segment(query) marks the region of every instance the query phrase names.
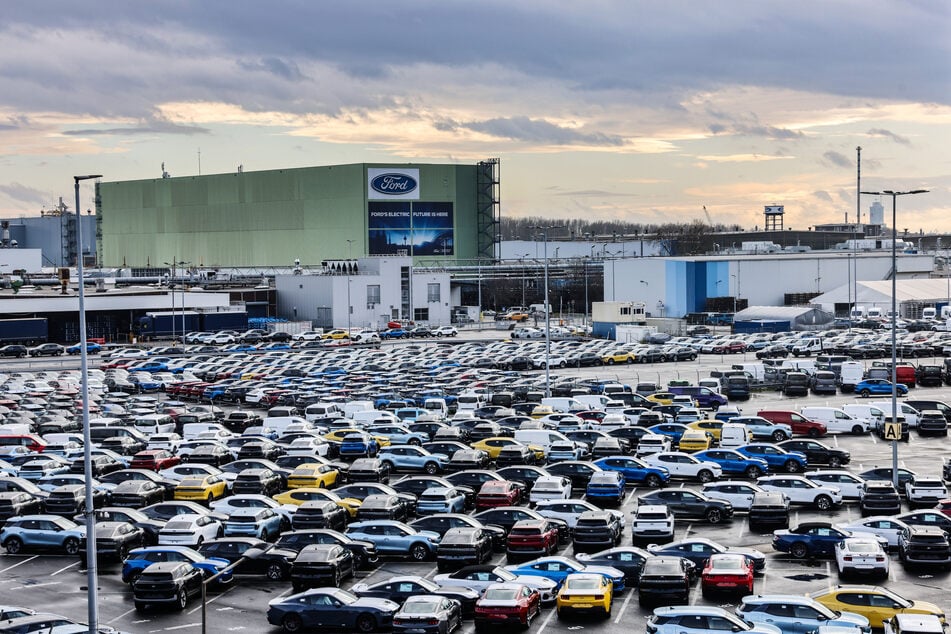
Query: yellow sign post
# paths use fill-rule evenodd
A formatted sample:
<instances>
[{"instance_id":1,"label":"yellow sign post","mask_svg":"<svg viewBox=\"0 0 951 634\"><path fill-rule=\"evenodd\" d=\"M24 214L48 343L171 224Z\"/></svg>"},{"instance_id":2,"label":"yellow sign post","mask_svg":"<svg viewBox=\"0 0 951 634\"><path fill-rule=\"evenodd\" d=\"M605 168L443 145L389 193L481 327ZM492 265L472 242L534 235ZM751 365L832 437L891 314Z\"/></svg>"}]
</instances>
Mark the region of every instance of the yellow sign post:
<instances>
[{"instance_id":1,"label":"yellow sign post","mask_svg":"<svg viewBox=\"0 0 951 634\"><path fill-rule=\"evenodd\" d=\"M900 422L886 422L884 429L884 440L889 441L897 441L901 440L902 433L901 424Z\"/></svg>"}]
</instances>

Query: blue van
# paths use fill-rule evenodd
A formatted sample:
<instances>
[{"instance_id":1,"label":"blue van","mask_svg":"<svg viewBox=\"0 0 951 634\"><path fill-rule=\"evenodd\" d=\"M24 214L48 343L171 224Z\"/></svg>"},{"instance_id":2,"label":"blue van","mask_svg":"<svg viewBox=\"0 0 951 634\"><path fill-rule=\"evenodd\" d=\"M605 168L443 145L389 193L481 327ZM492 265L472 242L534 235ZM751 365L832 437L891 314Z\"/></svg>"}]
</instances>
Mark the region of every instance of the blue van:
<instances>
[{"instance_id":1,"label":"blue van","mask_svg":"<svg viewBox=\"0 0 951 634\"><path fill-rule=\"evenodd\" d=\"M725 396L706 387L698 386L669 386L668 391L674 394L691 396L700 408L716 410L721 406L725 405L729 402Z\"/></svg>"}]
</instances>

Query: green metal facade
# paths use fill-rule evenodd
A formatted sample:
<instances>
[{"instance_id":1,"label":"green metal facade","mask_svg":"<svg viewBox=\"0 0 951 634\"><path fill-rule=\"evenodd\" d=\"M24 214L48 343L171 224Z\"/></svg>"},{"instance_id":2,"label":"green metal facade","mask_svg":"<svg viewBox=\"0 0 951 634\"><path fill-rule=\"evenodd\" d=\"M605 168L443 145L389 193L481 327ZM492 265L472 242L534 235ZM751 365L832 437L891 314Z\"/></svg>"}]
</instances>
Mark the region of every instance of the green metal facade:
<instances>
[{"instance_id":1,"label":"green metal facade","mask_svg":"<svg viewBox=\"0 0 951 634\"><path fill-rule=\"evenodd\" d=\"M98 185L98 249L103 266L161 266L162 262L185 261L197 266L247 267L292 266L296 257L305 265L318 264L321 260L363 256L367 251L367 168L419 168L420 201L454 203L455 260L473 259L478 252L476 165L425 164L395 165L382 163L329 166L104 183ZM352 240L352 253L347 241Z\"/></svg>"}]
</instances>

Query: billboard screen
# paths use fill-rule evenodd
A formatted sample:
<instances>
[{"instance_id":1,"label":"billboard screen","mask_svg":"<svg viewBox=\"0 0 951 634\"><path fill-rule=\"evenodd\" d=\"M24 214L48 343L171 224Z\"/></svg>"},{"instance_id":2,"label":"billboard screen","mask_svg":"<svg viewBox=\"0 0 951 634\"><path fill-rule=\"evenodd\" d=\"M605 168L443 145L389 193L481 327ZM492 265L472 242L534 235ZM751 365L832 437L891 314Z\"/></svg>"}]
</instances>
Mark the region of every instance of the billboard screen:
<instances>
[{"instance_id":1,"label":"billboard screen","mask_svg":"<svg viewBox=\"0 0 951 634\"><path fill-rule=\"evenodd\" d=\"M403 251L408 255L420 256L452 255L454 251L453 212L453 203L447 202L368 201L368 211L369 255L393 255Z\"/></svg>"}]
</instances>

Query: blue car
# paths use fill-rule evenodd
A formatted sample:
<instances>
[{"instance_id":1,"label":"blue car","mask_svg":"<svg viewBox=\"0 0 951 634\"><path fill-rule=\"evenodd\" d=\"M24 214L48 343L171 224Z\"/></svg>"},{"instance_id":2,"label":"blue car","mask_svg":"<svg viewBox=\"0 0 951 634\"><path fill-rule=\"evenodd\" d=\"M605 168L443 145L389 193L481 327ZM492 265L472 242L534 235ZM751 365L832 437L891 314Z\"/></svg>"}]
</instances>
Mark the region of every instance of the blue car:
<instances>
[{"instance_id":1,"label":"blue car","mask_svg":"<svg viewBox=\"0 0 951 634\"><path fill-rule=\"evenodd\" d=\"M420 445L430 440L426 434L410 431L406 426L395 424L383 424L381 425L371 425L366 428L367 432L376 436L383 436L389 439L392 445Z\"/></svg>"},{"instance_id":2,"label":"blue car","mask_svg":"<svg viewBox=\"0 0 951 634\"><path fill-rule=\"evenodd\" d=\"M559 556L550 556L536 559L517 565L506 566L505 568L516 575L540 576L554 581L560 587L568 575L576 573L588 573L599 574L612 581L615 593L621 593L625 588L625 573L613 567L592 565L587 566L571 558Z\"/></svg>"},{"instance_id":3,"label":"blue car","mask_svg":"<svg viewBox=\"0 0 951 634\"><path fill-rule=\"evenodd\" d=\"M364 432L352 432L346 434L342 440L339 449L339 457L372 457L376 456L380 449L379 444L373 436Z\"/></svg>"},{"instance_id":4,"label":"blue car","mask_svg":"<svg viewBox=\"0 0 951 634\"><path fill-rule=\"evenodd\" d=\"M892 395L893 385L890 381L883 379L866 379L855 385L854 392L864 397L875 395ZM894 384L897 396L902 396L907 395L908 391L907 386L901 383Z\"/></svg>"},{"instance_id":5,"label":"blue car","mask_svg":"<svg viewBox=\"0 0 951 634\"><path fill-rule=\"evenodd\" d=\"M807 458L805 454L798 452L793 452L769 443L752 443L737 447L736 451L744 455L762 459L766 461L770 469L774 472L801 473L807 468Z\"/></svg>"},{"instance_id":6,"label":"blue car","mask_svg":"<svg viewBox=\"0 0 951 634\"><path fill-rule=\"evenodd\" d=\"M416 505L416 515L420 517L427 515L444 514L464 514L466 507L466 497L463 491L454 487L434 487L425 490L418 498Z\"/></svg>"},{"instance_id":7,"label":"blue car","mask_svg":"<svg viewBox=\"0 0 951 634\"><path fill-rule=\"evenodd\" d=\"M677 445L686 430L691 429L682 423L661 423L648 428L648 432L655 434L662 435L670 437L673 445Z\"/></svg>"},{"instance_id":8,"label":"blue car","mask_svg":"<svg viewBox=\"0 0 951 634\"><path fill-rule=\"evenodd\" d=\"M412 561L424 561L431 558L435 555L438 544L441 538L438 533L427 531L419 531L401 522L390 520L374 520L352 523L347 527L346 534L353 539L367 541L374 544L379 555L387 555L404 557L408 555Z\"/></svg>"},{"instance_id":9,"label":"blue car","mask_svg":"<svg viewBox=\"0 0 951 634\"><path fill-rule=\"evenodd\" d=\"M779 442L792 438L793 432L790 425L774 423L764 418L757 416L739 416L729 419L730 423L742 424L750 430L755 440L765 440L775 442Z\"/></svg>"},{"instance_id":10,"label":"blue car","mask_svg":"<svg viewBox=\"0 0 951 634\"><path fill-rule=\"evenodd\" d=\"M824 522L807 522L800 524L793 529L774 530L772 544L774 550L790 554L794 557L800 559L810 557L833 556L837 545L847 538L859 533L840 528ZM887 548L887 539L875 537L882 544L883 548Z\"/></svg>"},{"instance_id":11,"label":"blue car","mask_svg":"<svg viewBox=\"0 0 951 634\"><path fill-rule=\"evenodd\" d=\"M712 449L699 452L693 455L699 460L720 464L724 475L740 475L754 479L769 472L769 467L767 461L756 457L750 457L734 450L728 449Z\"/></svg>"},{"instance_id":12,"label":"blue car","mask_svg":"<svg viewBox=\"0 0 951 634\"><path fill-rule=\"evenodd\" d=\"M593 462L606 471L616 471L623 475L626 483L637 486L644 485L651 487L658 487L666 485L670 479L669 471L665 468L648 465L637 458L626 456L609 456Z\"/></svg>"},{"instance_id":13,"label":"blue car","mask_svg":"<svg viewBox=\"0 0 951 634\"><path fill-rule=\"evenodd\" d=\"M431 475L441 472L446 468L449 462L449 458L443 454L431 453L425 449L411 445L394 445L380 449L377 457L393 471L422 471Z\"/></svg>"},{"instance_id":14,"label":"blue car","mask_svg":"<svg viewBox=\"0 0 951 634\"><path fill-rule=\"evenodd\" d=\"M55 515L25 515L17 517L12 517L7 520L0 531L0 543L9 554L15 555L27 550L58 550L70 555L79 555L81 542L85 536L85 527L77 524L71 520Z\"/></svg>"},{"instance_id":15,"label":"blue car","mask_svg":"<svg viewBox=\"0 0 951 634\"><path fill-rule=\"evenodd\" d=\"M121 575L123 582L131 584L150 564L157 562L180 562L189 563L203 572L205 577L209 577L220 572L229 566L229 561L221 558L206 558L194 549L181 546L152 546L131 550L123 563ZM231 577L231 573L226 573L219 578L220 582L228 582Z\"/></svg>"},{"instance_id":16,"label":"blue car","mask_svg":"<svg viewBox=\"0 0 951 634\"><path fill-rule=\"evenodd\" d=\"M102 348L100 344L93 342L87 342L87 354L96 354L100 353ZM80 354L82 347L80 342L66 348L67 354L74 355Z\"/></svg>"},{"instance_id":17,"label":"blue car","mask_svg":"<svg viewBox=\"0 0 951 634\"><path fill-rule=\"evenodd\" d=\"M604 504L620 505L623 501L625 490L625 478L623 474L617 471L597 471L592 473L586 488L586 497L589 501Z\"/></svg>"}]
</instances>

